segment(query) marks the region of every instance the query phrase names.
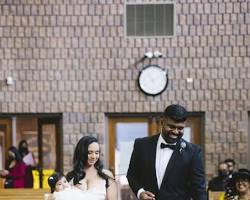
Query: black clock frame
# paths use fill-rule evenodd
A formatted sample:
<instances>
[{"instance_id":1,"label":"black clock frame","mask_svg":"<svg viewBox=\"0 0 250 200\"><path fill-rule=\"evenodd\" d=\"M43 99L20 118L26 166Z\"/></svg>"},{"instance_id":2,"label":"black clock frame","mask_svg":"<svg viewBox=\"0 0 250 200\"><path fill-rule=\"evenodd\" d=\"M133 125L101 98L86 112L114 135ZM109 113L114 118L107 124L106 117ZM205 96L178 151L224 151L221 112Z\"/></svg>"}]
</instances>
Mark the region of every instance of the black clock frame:
<instances>
[{"instance_id":1,"label":"black clock frame","mask_svg":"<svg viewBox=\"0 0 250 200\"><path fill-rule=\"evenodd\" d=\"M137 79L137 83L139 87L140 90L145 94L149 96L155 96L159 95L165 91L168 85L169 80L168 78L168 74L163 68L158 65L152 64L148 64L150 65L147 65L141 69L138 75ZM143 71L144 70L150 67L156 67L160 69L164 72L166 72L166 83L164 88L159 92L155 94L148 93L142 89L142 88L139 81L140 79L141 74Z\"/></svg>"}]
</instances>

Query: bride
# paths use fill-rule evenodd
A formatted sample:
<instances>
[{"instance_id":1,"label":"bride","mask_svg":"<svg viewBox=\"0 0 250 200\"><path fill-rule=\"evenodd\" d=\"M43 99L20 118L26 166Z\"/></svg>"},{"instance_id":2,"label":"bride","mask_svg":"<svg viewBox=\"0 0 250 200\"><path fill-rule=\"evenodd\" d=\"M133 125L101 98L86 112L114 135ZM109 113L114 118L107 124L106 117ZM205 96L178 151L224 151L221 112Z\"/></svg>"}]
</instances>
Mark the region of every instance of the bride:
<instances>
[{"instance_id":1,"label":"bride","mask_svg":"<svg viewBox=\"0 0 250 200\"><path fill-rule=\"evenodd\" d=\"M79 141L76 147L74 152L73 163L73 170L67 174L67 180L75 187L79 189L83 192L86 197L82 200L88 199L95 200L117 200L118 198L117 184L111 172L107 170L104 170L100 160L100 147L97 139L91 136L83 136Z\"/></svg>"}]
</instances>

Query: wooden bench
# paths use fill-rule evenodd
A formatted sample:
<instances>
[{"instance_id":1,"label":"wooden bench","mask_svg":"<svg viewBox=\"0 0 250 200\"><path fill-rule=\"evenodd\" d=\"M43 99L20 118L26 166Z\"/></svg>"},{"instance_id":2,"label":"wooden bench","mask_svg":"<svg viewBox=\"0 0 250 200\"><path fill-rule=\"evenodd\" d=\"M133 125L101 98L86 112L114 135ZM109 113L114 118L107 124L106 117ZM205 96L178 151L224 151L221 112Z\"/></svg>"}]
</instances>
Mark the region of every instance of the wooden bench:
<instances>
[{"instance_id":1,"label":"wooden bench","mask_svg":"<svg viewBox=\"0 0 250 200\"><path fill-rule=\"evenodd\" d=\"M50 191L47 189L0 189L0 200L50 200L51 198Z\"/></svg>"}]
</instances>

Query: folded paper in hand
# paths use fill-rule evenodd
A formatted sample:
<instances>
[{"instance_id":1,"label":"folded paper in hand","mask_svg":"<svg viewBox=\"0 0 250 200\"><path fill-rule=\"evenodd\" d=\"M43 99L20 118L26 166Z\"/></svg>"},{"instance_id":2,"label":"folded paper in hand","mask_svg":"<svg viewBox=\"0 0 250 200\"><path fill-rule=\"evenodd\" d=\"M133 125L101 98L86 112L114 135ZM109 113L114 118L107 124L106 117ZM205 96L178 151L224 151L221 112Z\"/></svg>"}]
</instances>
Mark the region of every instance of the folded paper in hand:
<instances>
[{"instance_id":1,"label":"folded paper in hand","mask_svg":"<svg viewBox=\"0 0 250 200\"><path fill-rule=\"evenodd\" d=\"M26 165L29 165L34 166L35 162L34 161L34 157L33 159L32 153L28 153L27 155L23 157L23 160Z\"/></svg>"}]
</instances>

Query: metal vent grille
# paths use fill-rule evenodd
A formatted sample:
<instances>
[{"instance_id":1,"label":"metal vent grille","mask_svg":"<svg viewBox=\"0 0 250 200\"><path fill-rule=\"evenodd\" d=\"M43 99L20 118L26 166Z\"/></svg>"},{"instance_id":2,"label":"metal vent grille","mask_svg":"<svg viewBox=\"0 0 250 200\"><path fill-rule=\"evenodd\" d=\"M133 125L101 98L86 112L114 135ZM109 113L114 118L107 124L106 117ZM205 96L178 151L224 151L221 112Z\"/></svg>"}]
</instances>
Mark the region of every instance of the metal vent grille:
<instances>
[{"instance_id":1,"label":"metal vent grille","mask_svg":"<svg viewBox=\"0 0 250 200\"><path fill-rule=\"evenodd\" d=\"M129 36L170 36L174 35L174 3L170 3L166 4L127 4L126 7L126 35Z\"/></svg>"}]
</instances>

